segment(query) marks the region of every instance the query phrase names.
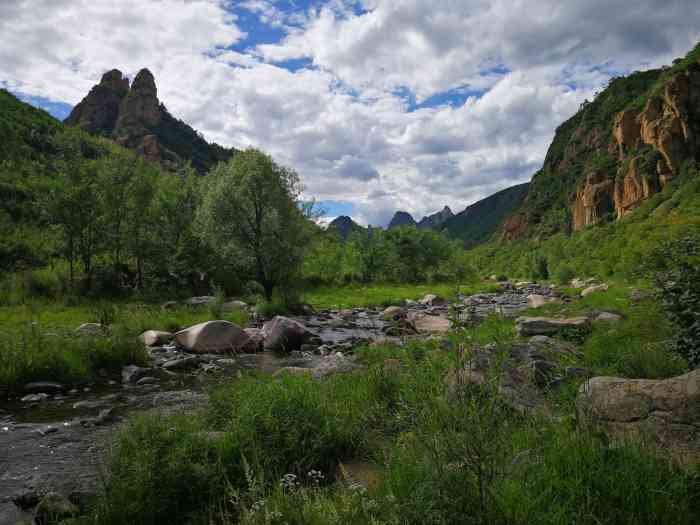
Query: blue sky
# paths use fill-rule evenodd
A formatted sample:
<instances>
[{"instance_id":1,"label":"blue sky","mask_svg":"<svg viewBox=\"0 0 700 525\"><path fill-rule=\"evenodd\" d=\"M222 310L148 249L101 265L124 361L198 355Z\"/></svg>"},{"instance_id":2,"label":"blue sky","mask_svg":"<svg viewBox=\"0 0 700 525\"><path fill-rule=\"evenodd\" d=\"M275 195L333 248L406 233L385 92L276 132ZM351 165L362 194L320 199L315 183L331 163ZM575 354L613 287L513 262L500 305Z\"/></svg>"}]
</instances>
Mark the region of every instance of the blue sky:
<instances>
[{"instance_id":1,"label":"blue sky","mask_svg":"<svg viewBox=\"0 0 700 525\"><path fill-rule=\"evenodd\" d=\"M556 127L617 74L662 65L687 52L700 38L700 3L695 0L666 0L661 10L657 0L637 0L632 10L627 0L589 0L585 2L486 0L233 0L36 0L0 2L0 84L61 119L109 69L117 68L130 77L147 66L156 78L159 97L173 114L202 132L208 140L237 147L258 146L298 171L305 187L304 197L322 202L330 215L346 214L365 224L384 225L398 208L419 218L449 205L455 211L506 187L528 180L541 164Z\"/></svg>"}]
</instances>

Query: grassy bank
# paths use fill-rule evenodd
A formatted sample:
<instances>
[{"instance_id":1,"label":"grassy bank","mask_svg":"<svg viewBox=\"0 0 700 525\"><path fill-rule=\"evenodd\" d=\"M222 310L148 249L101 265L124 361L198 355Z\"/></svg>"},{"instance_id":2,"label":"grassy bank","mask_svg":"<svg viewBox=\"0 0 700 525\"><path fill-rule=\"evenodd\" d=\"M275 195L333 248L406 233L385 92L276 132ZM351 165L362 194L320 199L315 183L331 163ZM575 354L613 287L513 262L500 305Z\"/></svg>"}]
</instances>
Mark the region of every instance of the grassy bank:
<instances>
[{"instance_id":1,"label":"grassy bank","mask_svg":"<svg viewBox=\"0 0 700 525\"><path fill-rule=\"evenodd\" d=\"M368 369L319 382L307 377L248 377L225 387L213 395L210 409L194 418L136 418L121 432L110 462L112 477L104 495L81 523L119 524L162 523L421 524L432 523L585 524L694 523L700 516L694 502L700 494L698 471L681 469L652 447L637 443L613 444L571 417L557 423L515 413L499 397L494 386L447 385L445 379L458 358L455 351L426 344L366 349L359 352ZM399 359L401 367L386 367L385 358ZM370 477L370 489L356 483ZM493 325L481 333L502 329Z\"/></svg>"},{"instance_id":2,"label":"grassy bank","mask_svg":"<svg viewBox=\"0 0 700 525\"><path fill-rule=\"evenodd\" d=\"M172 310L162 310L160 306L131 304L92 303L76 306L64 306L59 303L32 303L13 307L0 307L0 390L14 390L31 381L56 381L68 384L74 384L93 381L106 372L110 374L117 372L126 364L146 365L148 357L137 335L148 329L175 331L180 329L215 317L230 320L240 325L247 324L247 315L243 312L217 313L205 308L183 308ZM87 322L99 323L108 327L104 334L94 337L78 336L75 331L78 326Z\"/></svg>"}]
</instances>

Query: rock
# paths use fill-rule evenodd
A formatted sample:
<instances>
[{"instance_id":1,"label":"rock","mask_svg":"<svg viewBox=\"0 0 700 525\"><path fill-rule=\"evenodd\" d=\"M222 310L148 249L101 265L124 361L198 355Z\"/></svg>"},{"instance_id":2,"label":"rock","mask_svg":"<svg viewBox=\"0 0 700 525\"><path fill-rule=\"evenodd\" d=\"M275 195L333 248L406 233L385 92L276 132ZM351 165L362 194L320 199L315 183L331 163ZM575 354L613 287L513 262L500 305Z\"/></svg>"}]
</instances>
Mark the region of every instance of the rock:
<instances>
[{"instance_id":1,"label":"rock","mask_svg":"<svg viewBox=\"0 0 700 525\"><path fill-rule=\"evenodd\" d=\"M542 307L548 304L558 302L556 298L546 296L538 294L531 294L527 296L528 302L528 307L534 309Z\"/></svg>"},{"instance_id":2,"label":"rock","mask_svg":"<svg viewBox=\"0 0 700 525\"><path fill-rule=\"evenodd\" d=\"M441 306L447 304L447 301L443 298L439 296L432 294L428 294L419 301L421 305L428 306Z\"/></svg>"},{"instance_id":3,"label":"rock","mask_svg":"<svg viewBox=\"0 0 700 525\"><path fill-rule=\"evenodd\" d=\"M684 375L664 380L630 379L611 377L595 377L586 382L580 387L577 398L577 408L579 415L601 425L604 429L613 435L623 436L628 434L650 436L664 445L687 450L695 454L700 453L700 370L696 370Z\"/></svg>"},{"instance_id":4,"label":"rock","mask_svg":"<svg viewBox=\"0 0 700 525\"><path fill-rule=\"evenodd\" d=\"M35 520L38 525L46 525L57 524L66 519L79 515L79 508L68 500L67 498L55 492L49 492L40 500L36 508L35 515Z\"/></svg>"},{"instance_id":5,"label":"rock","mask_svg":"<svg viewBox=\"0 0 700 525\"><path fill-rule=\"evenodd\" d=\"M635 289L630 292L629 297L630 301L635 303L643 301L651 298L653 293L643 290Z\"/></svg>"},{"instance_id":6,"label":"rock","mask_svg":"<svg viewBox=\"0 0 700 525\"><path fill-rule=\"evenodd\" d=\"M146 375L152 371L148 368L143 368L136 365L129 365L122 368L122 383L133 383L137 381L142 377Z\"/></svg>"},{"instance_id":7,"label":"rock","mask_svg":"<svg viewBox=\"0 0 700 525\"><path fill-rule=\"evenodd\" d=\"M174 310L178 308L180 304L176 301L167 301L161 305L161 309L164 310Z\"/></svg>"},{"instance_id":8,"label":"rock","mask_svg":"<svg viewBox=\"0 0 700 525\"><path fill-rule=\"evenodd\" d=\"M622 315L610 312L601 312L593 319L596 321L613 322L613 323L622 321L623 319Z\"/></svg>"},{"instance_id":9,"label":"rock","mask_svg":"<svg viewBox=\"0 0 700 525\"><path fill-rule=\"evenodd\" d=\"M25 396L21 398L21 402L25 403L42 402L48 399L49 395L45 393L40 393L36 394L30 394Z\"/></svg>"},{"instance_id":10,"label":"rock","mask_svg":"<svg viewBox=\"0 0 700 525\"><path fill-rule=\"evenodd\" d=\"M105 335L105 328L101 324L93 323L83 323L75 330L76 334L82 336L101 336Z\"/></svg>"},{"instance_id":11,"label":"rock","mask_svg":"<svg viewBox=\"0 0 700 525\"><path fill-rule=\"evenodd\" d=\"M213 304L216 300L215 296L195 296L197 297L192 297L184 301L185 305L193 307L206 306Z\"/></svg>"},{"instance_id":12,"label":"rock","mask_svg":"<svg viewBox=\"0 0 700 525\"><path fill-rule=\"evenodd\" d=\"M313 369L309 368L295 367L285 367L275 371L272 375L272 377L279 377L284 375L303 376L313 377Z\"/></svg>"},{"instance_id":13,"label":"rock","mask_svg":"<svg viewBox=\"0 0 700 525\"><path fill-rule=\"evenodd\" d=\"M73 108L65 123L70 126L78 126L91 133L105 135L109 134L115 127L119 113L120 106L129 89L129 80L118 70L114 69L104 74L99 84L93 87L85 98Z\"/></svg>"},{"instance_id":14,"label":"rock","mask_svg":"<svg viewBox=\"0 0 700 525\"><path fill-rule=\"evenodd\" d=\"M352 317L354 315L354 311L351 309L343 309L339 311L338 314L339 315L344 318Z\"/></svg>"},{"instance_id":15,"label":"rock","mask_svg":"<svg viewBox=\"0 0 700 525\"><path fill-rule=\"evenodd\" d=\"M196 356L187 356L187 357L172 359L164 363L161 367L167 370L183 370L195 368L199 365L199 358Z\"/></svg>"},{"instance_id":16,"label":"rock","mask_svg":"<svg viewBox=\"0 0 700 525\"><path fill-rule=\"evenodd\" d=\"M221 305L222 312L229 312L245 310L248 308L248 304L242 301L238 300L231 301L225 302Z\"/></svg>"},{"instance_id":17,"label":"rock","mask_svg":"<svg viewBox=\"0 0 700 525\"><path fill-rule=\"evenodd\" d=\"M277 316L263 326L263 332L265 336L264 345L265 350L290 352L295 350L299 350L301 346L311 335L303 324L297 321L281 316Z\"/></svg>"},{"instance_id":18,"label":"rock","mask_svg":"<svg viewBox=\"0 0 700 525\"><path fill-rule=\"evenodd\" d=\"M594 293L605 291L609 290L609 286L606 284L602 284L598 285L590 286L584 289L581 293L581 297L585 297Z\"/></svg>"},{"instance_id":19,"label":"rock","mask_svg":"<svg viewBox=\"0 0 700 525\"><path fill-rule=\"evenodd\" d=\"M84 401L80 401L73 404L72 408L76 410L92 410L105 407L108 403L107 400L97 400L93 401L85 400Z\"/></svg>"},{"instance_id":20,"label":"rock","mask_svg":"<svg viewBox=\"0 0 700 525\"><path fill-rule=\"evenodd\" d=\"M250 344L250 337L241 328L234 324L227 321L217 320L198 324L176 333L175 336L175 341L177 345L189 351L199 353L217 353L236 352L241 351Z\"/></svg>"},{"instance_id":21,"label":"rock","mask_svg":"<svg viewBox=\"0 0 700 525\"><path fill-rule=\"evenodd\" d=\"M140 335L141 340L143 341L146 346L162 346L168 344L173 340L174 336L172 333L164 331L148 330Z\"/></svg>"},{"instance_id":22,"label":"rock","mask_svg":"<svg viewBox=\"0 0 700 525\"><path fill-rule=\"evenodd\" d=\"M149 385L158 383L158 379L156 377L150 376L144 376L137 380L136 384L140 386L145 385Z\"/></svg>"},{"instance_id":23,"label":"rock","mask_svg":"<svg viewBox=\"0 0 700 525\"><path fill-rule=\"evenodd\" d=\"M243 330L249 336L249 342L241 351L245 353L256 353L262 351L265 337L262 329L256 328L247 328Z\"/></svg>"},{"instance_id":24,"label":"rock","mask_svg":"<svg viewBox=\"0 0 700 525\"><path fill-rule=\"evenodd\" d=\"M327 377L332 375L352 372L362 367L355 363L352 358L347 357L338 352L323 359L313 370L313 376L318 379Z\"/></svg>"},{"instance_id":25,"label":"rock","mask_svg":"<svg viewBox=\"0 0 700 525\"><path fill-rule=\"evenodd\" d=\"M407 311L403 308L398 306L390 306L384 310L381 315L386 320L391 321L395 321L401 319L405 319L407 315Z\"/></svg>"},{"instance_id":26,"label":"rock","mask_svg":"<svg viewBox=\"0 0 700 525\"><path fill-rule=\"evenodd\" d=\"M520 317L516 319L516 327L519 335L523 336L544 335L551 335L569 329L574 329L584 331L590 330L590 320L586 317L578 317L566 319L560 319L541 317Z\"/></svg>"},{"instance_id":27,"label":"rock","mask_svg":"<svg viewBox=\"0 0 700 525\"><path fill-rule=\"evenodd\" d=\"M37 506L41 498L35 489L29 488L17 494L12 498L13 503L22 510L27 511L32 509Z\"/></svg>"},{"instance_id":28,"label":"rock","mask_svg":"<svg viewBox=\"0 0 700 525\"><path fill-rule=\"evenodd\" d=\"M66 390L65 386L59 383L51 382L32 382L24 385L22 391L33 394L43 393L52 394L56 394L62 392Z\"/></svg>"},{"instance_id":29,"label":"rock","mask_svg":"<svg viewBox=\"0 0 700 525\"><path fill-rule=\"evenodd\" d=\"M429 315L417 312L412 312L407 318L418 333L432 333L443 334L449 332L452 323L447 318L439 316Z\"/></svg>"}]
</instances>

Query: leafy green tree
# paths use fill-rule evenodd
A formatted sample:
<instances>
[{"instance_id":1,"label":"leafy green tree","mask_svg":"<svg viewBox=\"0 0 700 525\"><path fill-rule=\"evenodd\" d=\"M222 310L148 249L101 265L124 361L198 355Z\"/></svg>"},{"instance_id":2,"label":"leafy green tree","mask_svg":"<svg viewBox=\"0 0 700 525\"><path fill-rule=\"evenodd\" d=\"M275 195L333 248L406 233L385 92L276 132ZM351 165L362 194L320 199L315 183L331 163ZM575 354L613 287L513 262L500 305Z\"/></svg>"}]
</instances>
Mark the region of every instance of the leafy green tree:
<instances>
[{"instance_id":1,"label":"leafy green tree","mask_svg":"<svg viewBox=\"0 0 700 525\"><path fill-rule=\"evenodd\" d=\"M272 299L274 289L278 287L288 287L299 272L311 227L306 211L298 202L301 189L297 173L274 162L270 156L256 149L249 149L235 155L231 160L214 168L206 180L201 205L197 212L197 230L200 236L222 256L228 258L239 271L246 271L261 285L268 300Z\"/></svg>"}]
</instances>

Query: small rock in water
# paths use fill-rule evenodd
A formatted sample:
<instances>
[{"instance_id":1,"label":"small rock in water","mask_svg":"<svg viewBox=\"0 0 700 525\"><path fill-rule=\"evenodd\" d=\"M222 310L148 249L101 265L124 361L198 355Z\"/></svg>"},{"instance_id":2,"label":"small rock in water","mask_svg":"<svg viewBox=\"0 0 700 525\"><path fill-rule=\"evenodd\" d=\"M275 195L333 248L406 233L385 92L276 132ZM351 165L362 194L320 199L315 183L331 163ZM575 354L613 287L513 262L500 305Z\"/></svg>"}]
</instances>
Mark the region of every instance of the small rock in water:
<instances>
[{"instance_id":1,"label":"small rock in water","mask_svg":"<svg viewBox=\"0 0 700 525\"><path fill-rule=\"evenodd\" d=\"M32 394L43 393L54 394L65 390L65 386L59 383L51 382L32 382L24 385L23 391Z\"/></svg>"},{"instance_id":2,"label":"small rock in water","mask_svg":"<svg viewBox=\"0 0 700 525\"><path fill-rule=\"evenodd\" d=\"M199 358L195 356L188 356L188 357L173 359L166 362L161 366L166 370L183 370L197 367L199 363Z\"/></svg>"},{"instance_id":3,"label":"small rock in water","mask_svg":"<svg viewBox=\"0 0 700 525\"><path fill-rule=\"evenodd\" d=\"M42 435L43 436L54 433L58 432L60 430L56 427L50 425L43 429L38 430L38 433Z\"/></svg>"},{"instance_id":4,"label":"small rock in water","mask_svg":"<svg viewBox=\"0 0 700 525\"><path fill-rule=\"evenodd\" d=\"M41 402L47 400L49 397L49 395L44 393L41 393L37 394L30 394L25 396L21 398L21 402L28 403L37 402Z\"/></svg>"},{"instance_id":5,"label":"small rock in water","mask_svg":"<svg viewBox=\"0 0 700 525\"><path fill-rule=\"evenodd\" d=\"M146 376L141 378L135 383L138 385L145 385L154 384L158 382L158 378L150 376Z\"/></svg>"},{"instance_id":6,"label":"small rock in water","mask_svg":"<svg viewBox=\"0 0 700 525\"><path fill-rule=\"evenodd\" d=\"M127 365L122 370L122 383L132 383L151 372L151 369L144 368L134 365Z\"/></svg>"},{"instance_id":7,"label":"small rock in water","mask_svg":"<svg viewBox=\"0 0 700 525\"><path fill-rule=\"evenodd\" d=\"M73 409L94 409L104 407L108 402L100 400L94 401L90 401L86 400L84 401L80 401L73 404Z\"/></svg>"}]
</instances>

